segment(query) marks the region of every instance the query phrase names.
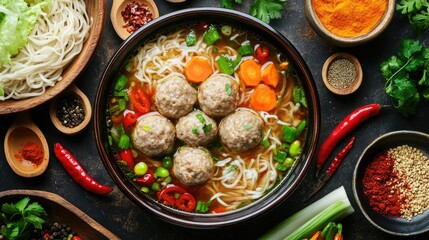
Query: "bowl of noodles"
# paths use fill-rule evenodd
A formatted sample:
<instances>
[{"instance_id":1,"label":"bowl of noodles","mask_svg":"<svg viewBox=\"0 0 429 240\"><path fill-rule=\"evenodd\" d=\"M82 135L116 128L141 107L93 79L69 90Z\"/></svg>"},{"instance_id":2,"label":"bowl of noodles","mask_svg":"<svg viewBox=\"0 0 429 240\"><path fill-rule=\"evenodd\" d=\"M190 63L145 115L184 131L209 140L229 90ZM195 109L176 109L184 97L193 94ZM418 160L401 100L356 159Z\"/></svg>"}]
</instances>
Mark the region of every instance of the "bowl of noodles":
<instances>
[{"instance_id":1,"label":"bowl of noodles","mask_svg":"<svg viewBox=\"0 0 429 240\"><path fill-rule=\"evenodd\" d=\"M7 16L0 19L0 28L14 24L13 29L20 29L27 25L20 25L22 21L29 25L27 34L10 37L7 42L14 42L26 37L26 41L6 58L2 57L0 61L0 114L8 114L23 111L37 106L51 99L67 88L78 76L87 64L97 45L103 27L106 8L106 2L84 0L72 1L60 0L56 1L49 0L35 1L27 3L23 1L5 1L5 6L0 5L0 15ZM9 49L14 47L0 44L0 50ZM35 12L37 8L43 9L32 15L28 12ZM2 36L3 43L7 43L5 39L6 35ZM29 16L28 18L19 18L20 15ZM13 12L19 8L23 12ZM32 25L27 22L34 21ZM23 5L17 2L24 2ZM18 7L12 5L16 3ZM12 32L19 32L14 30Z\"/></svg>"},{"instance_id":2,"label":"bowl of noodles","mask_svg":"<svg viewBox=\"0 0 429 240\"><path fill-rule=\"evenodd\" d=\"M98 151L108 172L121 191L137 205L164 220L179 225L194 228L217 228L244 222L277 206L292 194L305 175L316 147L320 125L320 110L316 88L310 72L300 55L287 39L268 25L248 15L236 11L217 8L195 8L175 12L161 17L146 25L123 43L110 61L99 83L95 100L94 121L94 130Z\"/></svg>"}]
</instances>

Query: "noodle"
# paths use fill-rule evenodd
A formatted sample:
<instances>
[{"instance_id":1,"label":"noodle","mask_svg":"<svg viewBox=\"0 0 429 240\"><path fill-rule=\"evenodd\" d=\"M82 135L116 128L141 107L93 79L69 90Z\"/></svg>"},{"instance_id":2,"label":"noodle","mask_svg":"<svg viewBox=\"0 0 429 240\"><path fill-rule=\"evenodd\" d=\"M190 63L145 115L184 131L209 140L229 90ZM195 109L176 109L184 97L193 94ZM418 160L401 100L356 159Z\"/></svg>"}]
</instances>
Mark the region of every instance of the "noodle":
<instances>
[{"instance_id":1,"label":"noodle","mask_svg":"<svg viewBox=\"0 0 429 240\"><path fill-rule=\"evenodd\" d=\"M86 6L83 0L76 1L60 0L53 1L47 12L42 12L33 30L29 36L29 40L25 47L13 58L11 65L4 65L0 70L0 86L4 88L5 96L0 96L0 100L12 99L19 99L38 96L44 93L48 87L54 86L56 82L61 81L63 69L80 53L90 29L90 19L86 12Z\"/></svg>"}]
</instances>

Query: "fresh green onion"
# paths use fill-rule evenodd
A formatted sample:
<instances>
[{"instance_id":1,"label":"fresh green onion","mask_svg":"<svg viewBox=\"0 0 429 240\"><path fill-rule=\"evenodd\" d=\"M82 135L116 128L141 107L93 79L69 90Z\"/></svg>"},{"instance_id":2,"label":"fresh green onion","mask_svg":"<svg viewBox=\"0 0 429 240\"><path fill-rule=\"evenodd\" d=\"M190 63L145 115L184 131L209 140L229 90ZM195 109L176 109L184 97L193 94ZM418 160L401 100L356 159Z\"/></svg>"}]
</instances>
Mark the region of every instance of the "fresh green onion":
<instances>
[{"instance_id":1,"label":"fresh green onion","mask_svg":"<svg viewBox=\"0 0 429 240\"><path fill-rule=\"evenodd\" d=\"M296 128L297 129L296 136L299 136L305 128L307 124L307 121L306 120L302 120L298 125Z\"/></svg>"},{"instance_id":2,"label":"fresh green onion","mask_svg":"<svg viewBox=\"0 0 429 240\"><path fill-rule=\"evenodd\" d=\"M293 91L293 98L295 103L299 103L301 104L305 107L307 107L307 102L305 96L304 90L298 86L294 86Z\"/></svg>"},{"instance_id":3,"label":"fresh green onion","mask_svg":"<svg viewBox=\"0 0 429 240\"><path fill-rule=\"evenodd\" d=\"M212 128L212 124L204 124L204 126L202 128L204 133L210 132Z\"/></svg>"},{"instance_id":4,"label":"fresh green onion","mask_svg":"<svg viewBox=\"0 0 429 240\"><path fill-rule=\"evenodd\" d=\"M231 85L229 84L225 84L225 89L227 94L229 95L233 94L232 93Z\"/></svg>"},{"instance_id":5,"label":"fresh green onion","mask_svg":"<svg viewBox=\"0 0 429 240\"><path fill-rule=\"evenodd\" d=\"M280 151L279 150L275 156L274 155L274 160L280 163L283 163L287 156L287 153L281 150Z\"/></svg>"},{"instance_id":6,"label":"fresh green onion","mask_svg":"<svg viewBox=\"0 0 429 240\"><path fill-rule=\"evenodd\" d=\"M247 43L242 45L241 45L238 50L240 54L245 56L246 55L250 55L254 53L254 51L252 47L249 43Z\"/></svg>"},{"instance_id":7,"label":"fresh green onion","mask_svg":"<svg viewBox=\"0 0 429 240\"><path fill-rule=\"evenodd\" d=\"M143 131L150 131L151 130L151 126L147 125L143 125L142 128Z\"/></svg>"},{"instance_id":8,"label":"fresh green onion","mask_svg":"<svg viewBox=\"0 0 429 240\"><path fill-rule=\"evenodd\" d=\"M268 138L264 138L262 141L262 145L266 148L268 148L270 146Z\"/></svg>"},{"instance_id":9,"label":"fresh green onion","mask_svg":"<svg viewBox=\"0 0 429 240\"><path fill-rule=\"evenodd\" d=\"M226 36L230 36L232 33L232 27L228 25L223 25L221 28L221 30L222 34Z\"/></svg>"},{"instance_id":10,"label":"fresh green onion","mask_svg":"<svg viewBox=\"0 0 429 240\"><path fill-rule=\"evenodd\" d=\"M354 212L343 186L333 191L324 197L305 208L283 221L260 237L258 239L285 239L285 240L309 238L316 232L321 229L329 223L338 221Z\"/></svg>"},{"instance_id":11,"label":"fresh green onion","mask_svg":"<svg viewBox=\"0 0 429 240\"><path fill-rule=\"evenodd\" d=\"M220 38L220 36L215 26L213 25L211 25L204 34L203 37L205 42L209 45L211 45L218 41Z\"/></svg>"},{"instance_id":12,"label":"fresh green onion","mask_svg":"<svg viewBox=\"0 0 429 240\"><path fill-rule=\"evenodd\" d=\"M223 55L220 55L216 60L217 63L220 71L223 73L228 74L230 75L234 73L234 67L233 67L230 59Z\"/></svg>"},{"instance_id":13,"label":"fresh green onion","mask_svg":"<svg viewBox=\"0 0 429 240\"><path fill-rule=\"evenodd\" d=\"M205 124L206 122L206 121L202 114L201 113L197 113L199 114L196 114L196 116L201 123Z\"/></svg>"},{"instance_id":14,"label":"fresh green onion","mask_svg":"<svg viewBox=\"0 0 429 240\"><path fill-rule=\"evenodd\" d=\"M282 129L282 139L284 142L291 143L296 140L297 133L297 129L291 126L283 126Z\"/></svg>"},{"instance_id":15,"label":"fresh green onion","mask_svg":"<svg viewBox=\"0 0 429 240\"><path fill-rule=\"evenodd\" d=\"M192 29L188 34L185 39L185 42L188 47L195 45L197 41L197 38L195 33Z\"/></svg>"},{"instance_id":16,"label":"fresh green onion","mask_svg":"<svg viewBox=\"0 0 429 240\"><path fill-rule=\"evenodd\" d=\"M127 134L122 134L119 139L118 146L119 148L124 149L128 149L130 146L130 139Z\"/></svg>"},{"instance_id":17,"label":"fresh green onion","mask_svg":"<svg viewBox=\"0 0 429 240\"><path fill-rule=\"evenodd\" d=\"M114 91L114 94L112 94L116 97L124 97L128 95L129 94L125 91Z\"/></svg>"},{"instance_id":18,"label":"fresh green onion","mask_svg":"<svg viewBox=\"0 0 429 240\"><path fill-rule=\"evenodd\" d=\"M118 103L120 111L122 111L126 109L126 103L125 99L121 98L119 100L118 98Z\"/></svg>"},{"instance_id":19,"label":"fresh green onion","mask_svg":"<svg viewBox=\"0 0 429 240\"><path fill-rule=\"evenodd\" d=\"M196 212L204 213L208 212L211 201L206 202L198 201L197 204L196 208Z\"/></svg>"},{"instance_id":20,"label":"fresh green onion","mask_svg":"<svg viewBox=\"0 0 429 240\"><path fill-rule=\"evenodd\" d=\"M245 125L242 127L246 130L249 130L253 128L253 126L249 125Z\"/></svg>"},{"instance_id":21,"label":"fresh green onion","mask_svg":"<svg viewBox=\"0 0 429 240\"><path fill-rule=\"evenodd\" d=\"M192 133L195 135L199 135L199 131L197 127L195 125L192 129Z\"/></svg>"},{"instance_id":22,"label":"fresh green onion","mask_svg":"<svg viewBox=\"0 0 429 240\"><path fill-rule=\"evenodd\" d=\"M124 89L128 80L128 78L124 75L120 75L120 76L116 82L114 88L115 91L120 91Z\"/></svg>"},{"instance_id":23,"label":"fresh green onion","mask_svg":"<svg viewBox=\"0 0 429 240\"><path fill-rule=\"evenodd\" d=\"M127 72L131 72L132 68L132 64L131 61L128 61L126 65L125 64L125 69Z\"/></svg>"}]
</instances>

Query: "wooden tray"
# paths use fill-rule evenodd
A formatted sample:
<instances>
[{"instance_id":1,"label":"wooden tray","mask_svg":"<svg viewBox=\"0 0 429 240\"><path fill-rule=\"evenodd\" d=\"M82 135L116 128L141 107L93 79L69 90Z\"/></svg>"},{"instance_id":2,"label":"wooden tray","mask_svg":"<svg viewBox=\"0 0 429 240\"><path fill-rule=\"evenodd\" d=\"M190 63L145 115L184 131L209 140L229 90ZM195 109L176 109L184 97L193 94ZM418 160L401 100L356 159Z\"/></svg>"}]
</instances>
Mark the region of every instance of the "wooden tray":
<instances>
[{"instance_id":1,"label":"wooden tray","mask_svg":"<svg viewBox=\"0 0 429 240\"><path fill-rule=\"evenodd\" d=\"M49 221L61 223L67 223L82 239L89 240L93 239L96 240L113 240L120 239L72 204L63 198L53 193L35 190L8 190L0 192L0 206L4 203L15 203L23 198L28 196L31 200L39 203L45 210L47 212Z\"/></svg>"}]
</instances>

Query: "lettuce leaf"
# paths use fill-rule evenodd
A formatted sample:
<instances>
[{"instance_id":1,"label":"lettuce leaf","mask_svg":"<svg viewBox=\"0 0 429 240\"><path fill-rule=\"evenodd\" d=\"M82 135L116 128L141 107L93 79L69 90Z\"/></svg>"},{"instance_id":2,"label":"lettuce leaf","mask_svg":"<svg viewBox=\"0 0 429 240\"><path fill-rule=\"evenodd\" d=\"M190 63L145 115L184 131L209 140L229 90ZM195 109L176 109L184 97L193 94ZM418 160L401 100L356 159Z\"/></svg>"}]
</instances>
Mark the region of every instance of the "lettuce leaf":
<instances>
[{"instance_id":1,"label":"lettuce leaf","mask_svg":"<svg viewBox=\"0 0 429 240\"><path fill-rule=\"evenodd\" d=\"M28 37L34 27L41 12L49 6L52 0L0 0L0 67L4 64L11 64L11 57L17 54L22 47L28 42Z\"/></svg>"}]
</instances>

